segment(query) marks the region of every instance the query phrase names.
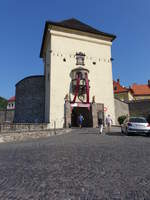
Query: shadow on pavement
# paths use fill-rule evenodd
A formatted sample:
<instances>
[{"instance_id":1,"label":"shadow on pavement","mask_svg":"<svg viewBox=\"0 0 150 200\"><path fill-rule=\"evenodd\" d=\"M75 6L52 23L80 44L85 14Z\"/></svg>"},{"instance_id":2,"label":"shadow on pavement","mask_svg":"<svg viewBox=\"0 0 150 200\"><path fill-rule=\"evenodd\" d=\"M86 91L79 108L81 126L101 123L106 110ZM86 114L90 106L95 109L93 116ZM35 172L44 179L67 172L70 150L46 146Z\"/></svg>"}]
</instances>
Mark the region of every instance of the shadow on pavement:
<instances>
[{"instance_id":1,"label":"shadow on pavement","mask_svg":"<svg viewBox=\"0 0 150 200\"><path fill-rule=\"evenodd\" d=\"M150 137L150 136L147 136L147 135L143 133L144 134L140 133L138 134L137 132L136 134L134 133L135 134L131 133L128 135L125 134L120 132L108 132L110 133L106 132L105 134L109 136L120 136L133 137Z\"/></svg>"},{"instance_id":2,"label":"shadow on pavement","mask_svg":"<svg viewBox=\"0 0 150 200\"><path fill-rule=\"evenodd\" d=\"M120 132L106 132L105 135L112 136L127 136L125 135Z\"/></svg>"},{"instance_id":3,"label":"shadow on pavement","mask_svg":"<svg viewBox=\"0 0 150 200\"><path fill-rule=\"evenodd\" d=\"M73 130L72 128L72 133L84 134L99 135L99 128L80 128L82 129L78 128L74 128ZM126 135L122 134L120 130L115 130L113 129L109 132L106 131L108 130L104 128L102 135L115 136L124 136Z\"/></svg>"}]
</instances>

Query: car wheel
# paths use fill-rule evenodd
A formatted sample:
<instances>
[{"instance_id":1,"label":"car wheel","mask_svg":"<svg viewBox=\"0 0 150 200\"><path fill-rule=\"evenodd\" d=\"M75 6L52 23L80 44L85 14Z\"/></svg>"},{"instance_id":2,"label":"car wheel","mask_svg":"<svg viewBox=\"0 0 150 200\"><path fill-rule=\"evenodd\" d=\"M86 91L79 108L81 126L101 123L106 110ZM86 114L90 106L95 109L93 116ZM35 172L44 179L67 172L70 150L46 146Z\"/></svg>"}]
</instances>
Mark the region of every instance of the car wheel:
<instances>
[{"instance_id":1,"label":"car wheel","mask_svg":"<svg viewBox=\"0 0 150 200\"><path fill-rule=\"evenodd\" d=\"M128 137L129 135L129 131L128 133L127 127L125 133Z\"/></svg>"},{"instance_id":2,"label":"car wheel","mask_svg":"<svg viewBox=\"0 0 150 200\"><path fill-rule=\"evenodd\" d=\"M146 133L146 136L149 137L150 135L150 133Z\"/></svg>"}]
</instances>

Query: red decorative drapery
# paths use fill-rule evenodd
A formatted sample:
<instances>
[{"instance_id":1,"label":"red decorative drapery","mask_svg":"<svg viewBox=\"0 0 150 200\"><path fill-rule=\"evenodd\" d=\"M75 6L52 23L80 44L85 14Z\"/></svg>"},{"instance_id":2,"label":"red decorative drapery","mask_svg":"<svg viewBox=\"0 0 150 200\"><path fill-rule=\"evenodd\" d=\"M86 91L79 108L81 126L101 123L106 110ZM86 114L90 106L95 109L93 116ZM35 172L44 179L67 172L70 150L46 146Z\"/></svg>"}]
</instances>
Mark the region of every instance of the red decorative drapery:
<instances>
[{"instance_id":1,"label":"red decorative drapery","mask_svg":"<svg viewBox=\"0 0 150 200\"><path fill-rule=\"evenodd\" d=\"M76 100L76 98L77 96L79 91L80 77L81 76L77 75L77 82L75 91L75 95L73 101L74 104Z\"/></svg>"},{"instance_id":2,"label":"red decorative drapery","mask_svg":"<svg viewBox=\"0 0 150 200\"><path fill-rule=\"evenodd\" d=\"M79 74L77 74L76 77L76 82L75 93L72 103L75 103L76 101L77 96L79 95L79 91L80 83L81 78ZM86 103L89 104L89 84L88 75L86 72L85 77L85 83L86 91L86 95L87 99L86 97Z\"/></svg>"},{"instance_id":3,"label":"red decorative drapery","mask_svg":"<svg viewBox=\"0 0 150 200\"><path fill-rule=\"evenodd\" d=\"M87 99L87 103L89 103L89 84L88 75L86 73L86 80L85 78L86 84L86 91Z\"/></svg>"}]
</instances>

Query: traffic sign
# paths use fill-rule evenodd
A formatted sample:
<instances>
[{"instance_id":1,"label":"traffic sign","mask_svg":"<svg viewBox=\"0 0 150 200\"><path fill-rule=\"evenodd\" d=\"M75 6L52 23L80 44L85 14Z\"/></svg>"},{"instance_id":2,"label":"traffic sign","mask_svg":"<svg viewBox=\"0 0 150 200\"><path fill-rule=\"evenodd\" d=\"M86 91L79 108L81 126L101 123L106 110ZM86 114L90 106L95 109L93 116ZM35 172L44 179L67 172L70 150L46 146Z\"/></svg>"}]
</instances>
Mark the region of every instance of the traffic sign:
<instances>
[{"instance_id":1,"label":"traffic sign","mask_svg":"<svg viewBox=\"0 0 150 200\"><path fill-rule=\"evenodd\" d=\"M104 107L104 112L106 112L108 110L107 107Z\"/></svg>"}]
</instances>

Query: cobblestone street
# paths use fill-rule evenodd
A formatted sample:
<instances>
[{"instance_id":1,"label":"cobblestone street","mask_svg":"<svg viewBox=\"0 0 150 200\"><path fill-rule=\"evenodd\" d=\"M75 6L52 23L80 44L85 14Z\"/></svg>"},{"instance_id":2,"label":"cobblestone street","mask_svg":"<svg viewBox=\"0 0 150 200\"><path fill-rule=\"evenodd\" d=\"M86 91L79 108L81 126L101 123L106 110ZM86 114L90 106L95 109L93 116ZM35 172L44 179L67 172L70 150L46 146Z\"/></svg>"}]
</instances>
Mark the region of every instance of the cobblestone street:
<instances>
[{"instance_id":1,"label":"cobblestone street","mask_svg":"<svg viewBox=\"0 0 150 200\"><path fill-rule=\"evenodd\" d=\"M143 136L125 136L118 133L116 128L112 133L108 134L98 135L96 129L84 129L78 130L74 129L70 134L57 135L52 137L22 142L6 143L0 144L0 200L85 200L150 200L150 138Z\"/></svg>"}]
</instances>

